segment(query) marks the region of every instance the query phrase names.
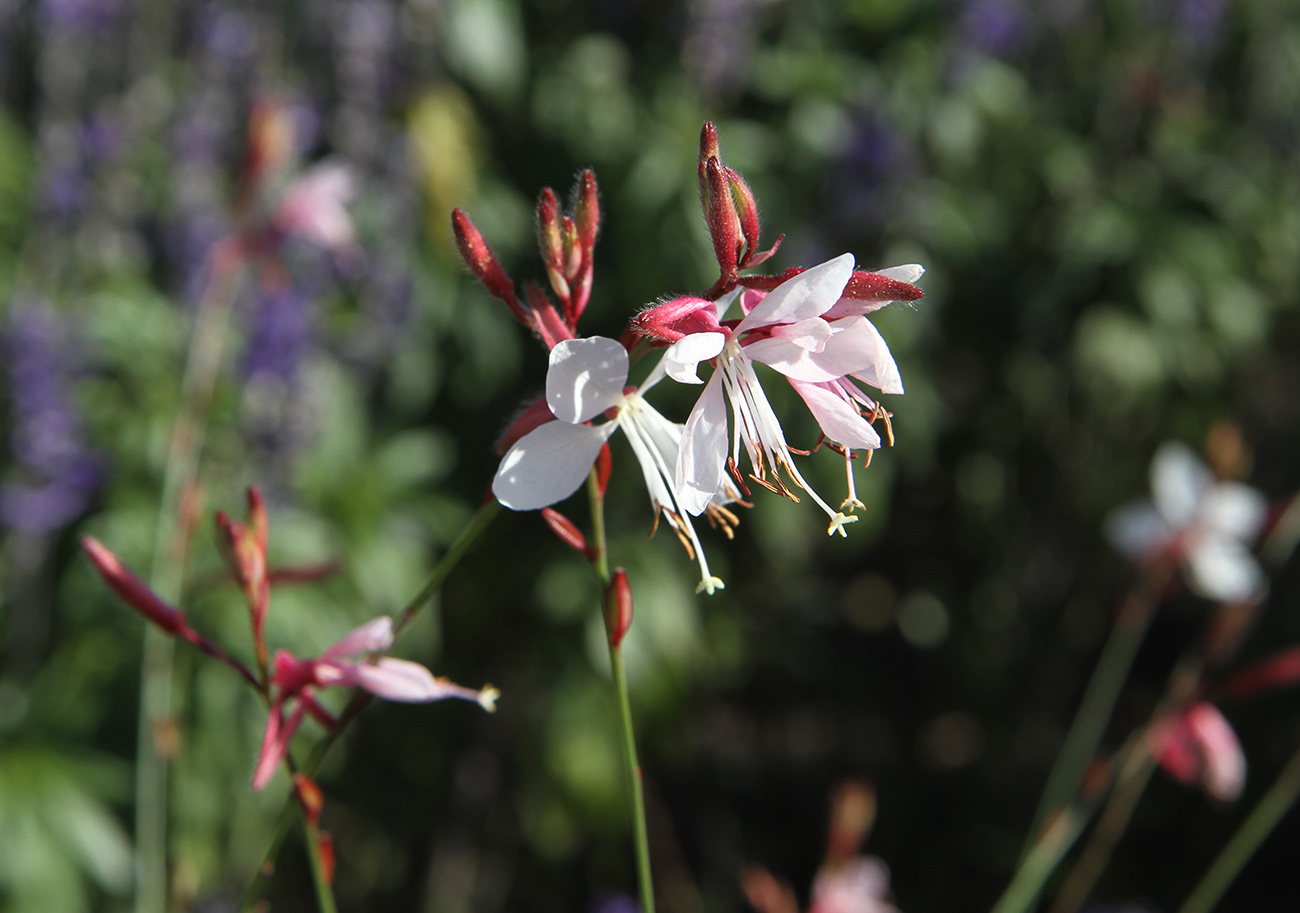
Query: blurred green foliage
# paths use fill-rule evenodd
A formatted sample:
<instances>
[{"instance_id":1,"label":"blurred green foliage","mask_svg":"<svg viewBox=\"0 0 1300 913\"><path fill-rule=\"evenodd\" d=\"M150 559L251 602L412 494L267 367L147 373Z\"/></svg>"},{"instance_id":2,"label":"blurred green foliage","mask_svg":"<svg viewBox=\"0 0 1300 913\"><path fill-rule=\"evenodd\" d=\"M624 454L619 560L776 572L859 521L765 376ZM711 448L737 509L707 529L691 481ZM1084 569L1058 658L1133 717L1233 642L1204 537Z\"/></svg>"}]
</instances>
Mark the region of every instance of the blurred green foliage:
<instances>
[{"instance_id":1,"label":"blurred green foliage","mask_svg":"<svg viewBox=\"0 0 1300 913\"><path fill-rule=\"evenodd\" d=\"M888 403L899 440L858 477L867 512L846 541L824 539L816 511L759 494L734 543L702 534L726 592L694 598L692 569L669 534L645 541L652 517L629 451L615 444L610 553L632 578L637 615L627 652L665 909L740 910L739 869L757 860L804 891L820 857L829 786L845 775L875 780L881 811L869 848L890 861L898 906L910 911L984 908L1000 892L1128 571L1097 532L1105 512L1142 492L1150 452L1165 438L1200 444L1215 421L1239 424L1254 456L1251 480L1279 500L1300 486L1300 14L1286 0L965 0L915 4L877 0L434 0L256 4L44 0L0 7L0 328L5 342L5 505L20 492L67 492L68 479L32 443L45 432L93 460L99 479L57 523L7 506L0 547L0 905L8 913L127 908L141 624L93 580L74 549L77 534L94 534L142 573L150 565L165 452L206 250L231 224L249 105L260 93L284 93L300 104L302 159L342 158L361 176L353 211L365 257L351 270L298 248L284 253L300 310L272 341L289 368L271 385L249 369L268 320L261 277L245 281L203 452L205 516L258 483L270 498L272 562L344 561L327 582L275 590L268 640L309 656L363 620L399 609L478 504L495 469L494 439L518 405L542 390L545 354L454 260L447 212L464 207L517 280L538 278L530 202L543 184L565 193L579 167L596 168L604 217L586 333L615 335L640 305L712 284L715 267L695 188L696 137L706 118L718 124L726 160L754 186L780 269L852 250L864 267L923 262L925 300L876 315L908 390ZM399 648L467 686L493 681L505 695L491 719L466 706L373 706L327 763L325 826L336 835L343 909L576 910L632 886L604 648L591 575L532 515L503 516ZM248 785L265 711L228 672L183 649L178 655L170 865L178 909L226 909L258 864L286 783L254 795ZM1098 896L1173 906L1242 815L1163 781L1153 787ZM246 656L246 619L204 522L196 537L184 607L200 629ZM1206 608L1184 595L1158 620L1116 724L1116 738L1143 718ZM1294 746L1294 695L1229 710L1252 760L1250 801ZM1294 569L1283 565L1247 656L1300 638ZM1289 882L1288 823L1229 898L1243 909ZM308 909L304 861L290 845L272 891L273 909ZM816 438L793 393L772 389L793 444ZM805 461L814 487L839 490L842 462L824 453ZM661 388L664 413L683 419L692 391ZM44 355L22 323L35 312L49 325Z\"/></svg>"}]
</instances>

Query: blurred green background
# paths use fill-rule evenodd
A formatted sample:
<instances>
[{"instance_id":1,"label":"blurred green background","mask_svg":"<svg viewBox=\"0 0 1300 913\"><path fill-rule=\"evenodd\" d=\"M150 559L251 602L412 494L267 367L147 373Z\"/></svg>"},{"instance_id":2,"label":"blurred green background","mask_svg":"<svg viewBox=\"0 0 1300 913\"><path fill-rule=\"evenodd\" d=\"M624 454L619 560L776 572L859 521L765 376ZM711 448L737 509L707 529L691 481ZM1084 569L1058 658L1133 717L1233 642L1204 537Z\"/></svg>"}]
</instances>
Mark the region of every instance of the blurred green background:
<instances>
[{"instance_id":1,"label":"blurred green background","mask_svg":"<svg viewBox=\"0 0 1300 913\"><path fill-rule=\"evenodd\" d=\"M759 494L734 543L701 533L726 592L693 597L694 570L667 533L645 541L652 517L629 450L615 442L610 556L631 575L637 617L627 646L662 907L675 912L745 910L737 873L757 861L805 892L821 856L830 787L846 775L875 782L880 811L867 847L891 864L896 903L907 912L986 909L1007 882L1043 781L1131 571L1100 539L1104 514L1144 492L1151 451L1170 437L1200 446L1216 422L1241 427L1251 481L1279 501L1300 487L1300 13L1290 0L845 0L322 0L299 3L19 0L0 4L0 407L6 439L0 481L0 910L126 910L131 889L132 773L143 624L90 576L75 537L95 534L142 573L150 563L165 452L205 257L231 227L252 100L271 94L289 100L301 162L345 160L360 178L351 210L365 254L347 264L293 241L279 249L287 284L244 283L204 449L205 509L239 512L244 485L259 484L270 501L273 562L344 561L329 582L274 592L268 639L309 656L368 618L399 609L480 501L495 469L493 442L517 406L542 391L546 354L454 259L448 211L466 209L516 280L543 279L531 225L536 192L596 169L604 218L585 333L615 335L643 303L708 287L717 275L696 192L696 140L706 118L718 124L725 161L746 176L760 201L766 244L785 233L776 270L852 251L864 267L923 262L925 299L875 315L901 367L907 395L890 399L898 441L858 476L867 519L828 542L817 510ZM339 858L337 892L344 910L579 911L633 888L606 660L590 571L531 514L503 515L398 650L465 685L497 684L504 695L492 718L470 705L373 706L331 758L321 779ZM259 860L287 784L254 795L248 784L266 712L226 669L179 651L170 864L178 909L228 910ZM1213 808L1198 793L1157 777L1096 896L1172 909L1296 745L1296 698L1287 694L1227 709L1252 763L1241 807ZM1157 619L1108 744L1145 719L1175 658L1194 638L1208 607L1184 594ZM195 542L185 606L200 629L246 653L246 620L205 521ZM1247 870L1227 906L1247 910L1292 880L1300 825L1288 823ZM1247 658L1300 640L1296 571L1282 564ZM270 896L275 910L312 909L304 860L291 839ZM816 488L839 491L842 461L824 453L804 461ZM793 445L815 440L812 422L791 394L780 404ZM662 411L684 420L692 391L660 389Z\"/></svg>"}]
</instances>

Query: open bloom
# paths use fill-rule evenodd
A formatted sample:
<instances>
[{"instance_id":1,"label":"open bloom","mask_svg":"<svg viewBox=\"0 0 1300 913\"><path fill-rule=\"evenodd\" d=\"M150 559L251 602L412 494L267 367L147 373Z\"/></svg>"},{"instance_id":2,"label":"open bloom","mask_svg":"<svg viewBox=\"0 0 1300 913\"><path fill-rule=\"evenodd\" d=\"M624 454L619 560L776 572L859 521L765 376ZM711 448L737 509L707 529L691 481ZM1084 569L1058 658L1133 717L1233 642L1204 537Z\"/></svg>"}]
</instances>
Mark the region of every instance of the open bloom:
<instances>
[{"instance_id":1,"label":"open bloom","mask_svg":"<svg viewBox=\"0 0 1300 913\"><path fill-rule=\"evenodd\" d=\"M1171 555L1183 565L1188 586L1205 598L1226 602L1249 601L1261 597L1267 585L1262 571L1246 546L1260 534L1268 515L1267 501L1258 491L1238 482L1217 482L1209 469L1185 445L1170 442L1159 447L1151 467L1152 500L1123 507L1107 518L1106 536L1117 549L1136 560L1150 560Z\"/></svg>"},{"instance_id":2,"label":"open bloom","mask_svg":"<svg viewBox=\"0 0 1300 913\"><path fill-rule=\"evenodd\" d=\"M874 302L842 303L842 296L854 273L854 258L849 253L790 277L768 293L739 291L713 305L701 301L680 325L703 326L672 343L663 362L667 374L684 383L702 383L696 374L700 360L716 359L716 367L686 424L675 476L685 509L694 515L704 510L725 479L728 469L739 479L738 464L742 442L753 470L750 477L761 486L798 500L782 478L783 472L830 516L829 533L845 534L844 525L857 519L842 512L843 508L858 505L852 491L839 511L833 509L809 487L795 466L780 423L755 375L754 362L763 362L786 376L810 408L826 438L846 451L878 448L880 437L859 409L875 410L875 405L851 380L856 377L889 393L903 393L897 367L882 337L863 315ZM748 312L732 326L719 322L719 316L738 296ZM729 460L726 398L730 400L734 421ZM837 306L844 312L828 321Z\"/></svg>"},{"instance_id":3,"label":"open bloom","mask_svg":"<svg viewBox=\"0 0 1300 913\"><path fill-rule=\"evenodd\" d=\"M616 429L622 429L640 464L656 515L662 514L688 551L699 562L702 578L698 589L713 593L723 583L711 574L700 542L683 508L674 473L683 427L666 419L642 398L663 376L662 361L638 390L626 386L630 361L626 349L617 341L602 337L559 341L551 350L545 399L556 420L539 425L516 441L503 458L492 484L493 493L506 506L515 510L534 510L549 506L570 496L581 486L602 447ZM728 489L720 478L717 486L694 515L709 510L710 519L728 528L735 523L735 517L724 506ZM604 413L610 420L598 425L587 424Z\"/></svg>"},{"instance_id":4,"label":"open bloom","mask_svg":"<svg viewBox=\"0 0 1300 913\"><path fill-rule=\"evenodd\" d=\"M389 657L366 658L372 654L388 649L393 641L392 620L385 615L360 626L315 659L298 659L285 650L277 650L270 682L276 690L271 706L253 781L254 788L260 790L267 784L287 752L292 738L306 713L328 728L336 726L335 718L317 702L314 692L318 688L334 686L358 687L389 700L414 703L456 698L475 701L491 712L500 693L490 686L477 691L459 686L444 678L436 678L421 664Z\"/></svg>"}]
</instances>

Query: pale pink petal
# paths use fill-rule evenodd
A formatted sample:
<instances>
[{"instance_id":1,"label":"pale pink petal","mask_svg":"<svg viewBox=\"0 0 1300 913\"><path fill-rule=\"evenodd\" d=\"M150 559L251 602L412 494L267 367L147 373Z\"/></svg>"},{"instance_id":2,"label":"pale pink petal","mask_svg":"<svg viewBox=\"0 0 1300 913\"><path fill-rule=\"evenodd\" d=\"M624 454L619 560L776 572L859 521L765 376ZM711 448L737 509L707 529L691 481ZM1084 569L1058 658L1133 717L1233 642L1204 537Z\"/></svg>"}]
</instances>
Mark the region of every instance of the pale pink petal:
<instances>
[{"instance_id":1,"label":"pale pink petal","mask_svg":"<svg viewBox=\"0 0 1300 913\"><path fill-rule=\"evenodd\" d=\"M777 336L761 340L744 347L744 352L751 360L763 362L791 379L814 383L829 382L850 374L886 392L902 394L903 390L897 366L883 338L865 317L853 317L830 324L831 334L820 351L814 351L796 346Z\"/></svg>"},{"instance_id":2,"label":"pale pink petal","mask_svg":"<svg viewBox=\"0 0 1300 913\"><path fill-rule=\"evenodd\" d=\"M681 383L699 384L704 382L697 376L698 362L716 357L721 351L727 339L726 334L717 332L706 332L686 336L668 348L661 363L667 375Z\"/></svg>"},{"instance_id":3,"label":"pale pink petal","mask_svg":"<svg viewBox=\"0 0 1300 913\"><path fill-rule=\"evenodd\" d=\"M546 383L547 404L560 421L575 424L590 420L621 401L628 374L629 361L626 349L618 341L602 337L559 341L550 352L550 363Z\"/></svg>"},{"instance_id":4,"label":"pale pink petal","mask_svg":"<svg viewBox=\"0 0 1300 913\"><path fill-rule=\"evenodd\" d=\"M351 657L385 650L391 646L393 638L392 619L387 616L381 616L361 625L322 653L320 659L329 661L344 657Z\"/></svg>"},{"instance_id":5,"label":"pale pink petal","mask_svg":"<svg viewBox=\"0 0 1300 913\"><path fill-rule=\"evenodd\" d=\"M1173 531L1149 502L1142 502L1122 508L1111 513L1104 523L1104 533L1107 540L1115 549L1132 559L1142 559L1173 544Z\"/></svg>"},{"instance_id":6,"label":"pale pink petal","mask_svg":"<svg viewBox=\"0 0 1300 913\"><path fill-rule=\"evenodd\" d=\"M863 317L851 322L852 341L857 352L869 353L872 359L867 367L846 372L886 394L899 395L905 393L898 367L883 337L873 325ZM840 336L849 336L847 332L837 335L827 350L836 349L841 345Z\"/></svg>"},{"instance_id":7,"label":"pale pink petal","mask_svg":"<svg viewBox=\"0 0 1300 913\"><path fill-rule=\"evenodd\" d=\"M1262 530L1268 515L1268 502L1261 493L1241 483L1229 482L1220 484L1207 493L1201 509L1201 517L1206 526L1218 532L1246 542L1253 542Z\"/></svg>"},{"instance_id":8,"label":"pale pink petal","mask_svg":"<svg viewBox=\"0 0 1300 913\"><path fill-rule=\"evenodd\" d=\"M747 314L736 327L737 333L758 327L789 323L823 314L836 303L853 273L854 260L851 254L845 254L798 274L775 288Z\"/></svg>"},{"instance_id":9,"label":"pale pink petal","mask_svg":"<svg viewBox=\"0 0 1300 913\"><path fill-rule=\"evenodd\" d=\"M552 422L541 426L520 439L503 458L492 484L493 493L503 505L514 510L533 510L552 505L572 495L585 480L602 446L613 432L616 424L608 422L598 427Z\"/></svg>"},{"instance_id":10,"label":"pale pink petal","mask_svg":"<svg viewBox=\"0 0 1300 913\"><path fill-rule=\"evenodd\" d=\"M259 791L265 787L286 755L292 738L301 721L304 711L300 705L296 707L286 722L283 718L282 703L276 702L270 709L262 745L259 754L253 777L252 787Z\"/></svg>"},{"instance_id":11,"label":"pale pink petal","mask_svg":"<svg viewBox=\"0 0 1300 913\"><path fill-rule=\"evenodd\" d=\"M1215 482L1209 470L1187 446L1171 441L1162 445L1156 452L1151 469L1151 489L1156 507L1173 528L1181 528L1191 523L1206 493Z\"/></svg>"},{"instance_id":12,"label":"pale pink petal","mask_svg":"<svg viewBox=\"0 0 1300 913\"><path fill-rule=\"evenodd\" d=\"M727 437L728 430L726 404L722 381L722 372L714 373L688 419L683 432L675 473L675 482L680 506L692 516L697 516L703 512L717 493L723 489L726 479Z\"/></svg>"},{"instance_id":13,"label":"pale pink petal","mask_svg":"<svg viewBox=\"0 0 1300 913\"><path fill-rule=\"evenodd\" d=\"M476 699L477 694L447 681L436 679L427 668L417 663L389 657L379 659L375 664L358 664L353 670L356 684L367 691L388 700L406 702L428 702L450 697Z\"/></svg>"},{"instance_id":14,"label":"pale pink petal","mask_svg":"<svg viewBox=\"0 0 1300 913\"><path fill-rule=\"evenodd\" d=\"M1207 535L1189 549L1186 558L1188 569L1188 583L1194 590L1207 598L1222 602L1244 602L1256 600L1264 593L1267 583L1263 572L1250 552L1237 540L1217 535Z\"/></svg>"},{"instance_id":15,"label":"pale pink petal","mask_svg":"<svg viewBox=\"0 0 1300 913\"><path fill-rule=\"evenodd\" d=\"M804 401L828 439L851 449L876 449L881 443L878 433L857 411L842 393L824 386L791 380L791 384Z\"/></svg>"},{"instance_id":16,"label":"pale pink petal","mask_svg":"<svg viewBox=\"0 0 1300 913\"><path fill-rule=\"evenodd\" d=\"M778 326L772 331L772 335L786 340L799 347L815 353L821 352L833 335L832 327L820 317L811 317L789 324Z\"/></svg>"},{"instance_id":17,"label":"pale pink petal","mask_svg":"<svg viewBox=\"0 0 1300 913\"><path fill-rule=\"evenodd\" d=\"M896 913L895 908L885 900L889 889L889 869L878 857L856 857L842 868L824 869L818 872L812 887L810 913Z\"/></svg>"},{"instance_id":18,"label":"pale pink petal","mask_svg":"<svg viewBox=\"0 0 1300 913\"><path fill-rule=\"evenodd\" d=\"M336 253L353 253L356 247L356 232L344 204L355 194L356 177L352 167L338 163L325 163L310 170L288 187L275 217L276 224L281 231L309 239Z\"/></svg>"},{"instance_id":19,"label":"pale pink petal","mask_svg":"<svg viewBox=\"0 0 1300 913\"><path fill-rule=\"evenodd\" d=\"M1242 748L1231 726L1216 707L1206 702L1199 702L1190 707L1176 720L1168 724L1157 740L1156 749L1160 765L1175 778L1186 783L1199 783L1212 798L1227 802L1239 797L1245 785L1247 764Z\"/></svg>"}]
</instances>

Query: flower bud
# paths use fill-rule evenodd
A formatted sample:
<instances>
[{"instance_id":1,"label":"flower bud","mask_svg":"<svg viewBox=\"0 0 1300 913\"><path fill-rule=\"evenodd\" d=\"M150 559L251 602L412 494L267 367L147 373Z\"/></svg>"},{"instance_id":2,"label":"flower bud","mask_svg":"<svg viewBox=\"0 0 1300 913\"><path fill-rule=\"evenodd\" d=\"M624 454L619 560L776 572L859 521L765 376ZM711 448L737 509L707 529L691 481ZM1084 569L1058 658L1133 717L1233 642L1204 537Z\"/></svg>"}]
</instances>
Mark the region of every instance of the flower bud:
<instances>
[{"instance_id":1,"label":"flower bud","mask_svg":"<svg viewBox=\"0 0 1300 913\"><path fill-rule=\"evenodd\" d=\"M705 184L706 190L705 215L719 266L723 277L732 277L736 273L740 248L742 243L741 228L729 182L722 166L716 158L710 158L705 166Z\"/></svg>"},{"instance_id":2,"label":"flower bud","mask_svg":"<svg viewBox=\"0 0 1300 913\"><path fill-rule=\"evenodd\" d=\"M301 773L294 773L293 778L293 783L296 795L302 805L306 821L311 825L316 825L323 809L323 794L319 787L312 779Z\"/></svg>"},{"instance_id":3,"label":"flower bud","mask_svg":"<svg viewBox=\"0 0 1300 913\"><path fill-rule=\"evenodd\" d=\"M599 200L595 175L589 168L581 173L578 184L575 217L579 240L588 261L599 231L600 216Z\"/></svg>"},{"instance_id":4,"label":"flower bud","mask_svg":"<svg viewBox=\"0 0 1300 913\"><path fill-rule=\"evenodd\" d=\"M605 622L610 644L616 648L620 646L632 622L633 610L630 586L625 570L621 568L616 568L606 592L604 603Z\"/></svg>"},{"instance_id":5,"label":"flower bud","mask_svg":"<svg viewBox=\"0 0 1300 913\"><path fill-rule=\"evenodd\" d=\"M717 307L713 302L691 296L680 296L667 302L647 308L634 317L629 326L641 337L665 344L672 344L685 336L703 332L722 332L723 329L717 319Z\"/></svg>"},{"instance_id":6,"label":"flower bud","mask_svg":"<svg viewBox=\"0 0 1300 913\"><path fill-rule=\"evenodd\" d=\"M1300 683L1300 647L1291 647L1237 672L1228 679L1226 686L1227 693L1234 698L1241 698L1276 689L1293 686Z\"/></svg>"},{"instance_id":7,"label":"flower bud","mask_svg":"<svg viewBox=\"0 0 1300 913\"><path fill-rule=\"evenodd\" d=\"M537 213L537 226L539 250L552 287L561 300L568 300L570 293L569 286L565 276L565 247L561 233L561 219L558 200L550 187L543 189L539 199Z\"/></svg>"},{"instance_id":8,"label":"flower bud","mask_svg":"<svg viewBox=\"0 0 1300 913\"><path fill-rule=\"evenodd\" d=\"M590 561L595 556L587 543L584 535L571 520L552 508L548 507L542 509L541 514L546 523L562 542L585 555Z\"/></svg>"},{"instance_id":9,"label":"flower bud","mask_svg":"<svg viewBox=\"0 0 1300 913\"><path fill-rule=\"evenodd\" d=\"M173 635L181 634L188 629L182 613L162 600L142 581L123 566L118 558L100 542L88 536L81 539L81 546L103 580L125 602L167 633Z\"/></svg>"},{"instance_id":10,"label":"flower bud","mask_svg":"<svg viewBox=\"0 0 1300 913\"><path fill-rule=\"evenodd\" d=\"M466 265L491 294L511 306L520 320L527 322L516 300L513 283L502 268L479 232L467 215L457 208L453 210L452 217L453 230L458 249Z\"/></svg>"},{"instance_id":11,"label":"flower bud","mask_svg":"<svg viewBox=\"0 0 1300 913\"><path fill-rule=\"evenodd\" d=\"M601 447L594 466L597 476L597 485L600 495L604 498L612 471L612 457L608 442Z\"/></svg>"},{"instance_id":12,"label":"flower bud","mask_svg":"<svg viewBox=\"0 0 1300 913\"><path fill-rule=\"evenodd\" d=\"M705 122L702 128L700 139L700 148L698 166L698 178L701 203L707 211L708 186L707 181L707 163L711 159L720 161L720 150L716 128L712 122Z\"/></svg>"},{"instance_id":13,"label":"flower bud","mask_svg":"<svg viewBox=\"0 0 1300 913\"><path fill-rule=\"evenodd\" d=\"M843 297L867 301L914 301L923 297L923 291L917 286L873 272L855 271L843 293Z\"/></svg>"}]
</instances>

